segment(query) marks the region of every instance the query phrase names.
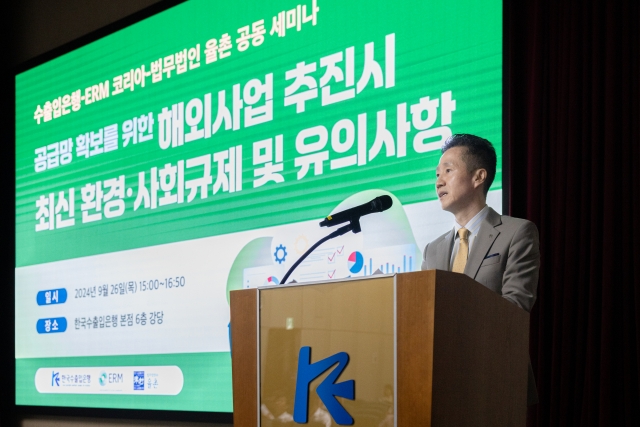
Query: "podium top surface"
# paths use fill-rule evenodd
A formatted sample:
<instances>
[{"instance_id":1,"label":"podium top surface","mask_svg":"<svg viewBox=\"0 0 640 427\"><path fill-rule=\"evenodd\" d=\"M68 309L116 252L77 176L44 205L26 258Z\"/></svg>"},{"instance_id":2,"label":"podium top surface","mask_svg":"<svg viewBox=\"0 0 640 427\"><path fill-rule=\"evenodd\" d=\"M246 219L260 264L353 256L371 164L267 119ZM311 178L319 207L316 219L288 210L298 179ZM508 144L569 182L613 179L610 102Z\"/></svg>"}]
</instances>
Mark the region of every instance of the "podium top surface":
<instances>
[{"instance_id":1,"label":"podium top surface","mask_svg":"<svg viewBox=\"0 0 640 427\"><path fill-rule=\"evenodd\" d=\"M327 280L307 282L298 282L275 285L270 285L260 286L256 289L260 290L277 289L287 287L330 284L367 280L385 278L390 278L398 275L399 274L406 274L404 273L382 273L373 275L361 277L351 277Z\"/></svg>"}]
</instances>

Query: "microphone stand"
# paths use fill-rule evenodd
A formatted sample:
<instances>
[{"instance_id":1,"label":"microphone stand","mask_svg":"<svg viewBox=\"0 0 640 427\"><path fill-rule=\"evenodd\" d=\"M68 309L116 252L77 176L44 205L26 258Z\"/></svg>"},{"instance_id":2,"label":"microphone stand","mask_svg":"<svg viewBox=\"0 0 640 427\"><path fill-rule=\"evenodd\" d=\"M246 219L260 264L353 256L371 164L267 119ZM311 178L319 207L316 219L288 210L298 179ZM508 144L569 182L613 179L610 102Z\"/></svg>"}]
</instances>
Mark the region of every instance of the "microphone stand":
<instances>
[{"instance_id":1,"label":"microphone stand","mask_svg":"<svg viewBox=\"0 0 640 427\"><path fill-rule=\"evenodd\" d=\"M323 243L329 240L334 238L345 234L352 230L354 233L359 233L361 229L359 221L359 217L355 217L350 220L349 224L339 228L335 231L321 239L312 246L297 260L287 272L283 278L280 284L284 284L290 275L301 262L319 246Z\"/></svg>"}]
</instances>

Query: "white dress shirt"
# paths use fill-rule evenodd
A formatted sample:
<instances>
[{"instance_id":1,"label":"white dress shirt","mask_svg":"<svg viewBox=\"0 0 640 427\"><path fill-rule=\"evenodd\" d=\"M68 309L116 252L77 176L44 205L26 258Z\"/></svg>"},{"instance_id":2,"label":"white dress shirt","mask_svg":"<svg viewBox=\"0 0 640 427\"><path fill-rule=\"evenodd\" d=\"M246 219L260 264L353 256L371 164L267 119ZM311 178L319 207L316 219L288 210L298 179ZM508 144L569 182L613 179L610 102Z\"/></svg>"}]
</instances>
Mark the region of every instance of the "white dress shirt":
<instances>
[{"instance_id":1,"label":"white dress shirt","mask_svg":"<svg viewBox=\"0 0 640 427\"><path fill-rule=\"evenodd\" d=\"M469 239L468 249L470 254L475 239L479 231L482 222L486 217L488 215L489 209L488 205L484 205L486 206L474 216L464 227L469 230L468 241ZM459 250L460 245L460 241L458 233L458 230L464 226L460 225L454 220L454 243L450 260L450 272L453 267L454 260Z\"/></svg>"}]
</instances>

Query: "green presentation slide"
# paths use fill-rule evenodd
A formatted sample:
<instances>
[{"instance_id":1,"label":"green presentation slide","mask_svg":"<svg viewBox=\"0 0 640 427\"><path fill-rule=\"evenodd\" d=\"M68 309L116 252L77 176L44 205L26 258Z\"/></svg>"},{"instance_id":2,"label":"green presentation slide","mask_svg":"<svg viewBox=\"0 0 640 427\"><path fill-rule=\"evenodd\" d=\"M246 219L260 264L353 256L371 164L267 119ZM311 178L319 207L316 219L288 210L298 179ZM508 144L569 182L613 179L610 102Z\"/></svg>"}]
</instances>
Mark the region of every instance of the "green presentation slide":
<instances>
[{"instance_id":1,"label":"green presentation slide","mask_svg":"<svg viewBox=\"0 0 640 427\"><path fill-rule=\"evenodd\" d=\"M318 225L325 216L388 194L394 202L390 210L361 218L362 233L351 233L323 244L294 271L289 281L312 282L420 270L423 245L451 228L454 217L441 210L435 190L435 171L443 142L454 133L475 133L493 142L498 156L498 171L487 201L500 213L502 209L502 1L392 1L282 0L243 2L192 0L180 4L16 76L16 240L15 265L16 403L20 405L228 412L233 411L229 330L229 291L236 289L276 286L300 255L331 230Z\"/></svg>"}]
</instances>

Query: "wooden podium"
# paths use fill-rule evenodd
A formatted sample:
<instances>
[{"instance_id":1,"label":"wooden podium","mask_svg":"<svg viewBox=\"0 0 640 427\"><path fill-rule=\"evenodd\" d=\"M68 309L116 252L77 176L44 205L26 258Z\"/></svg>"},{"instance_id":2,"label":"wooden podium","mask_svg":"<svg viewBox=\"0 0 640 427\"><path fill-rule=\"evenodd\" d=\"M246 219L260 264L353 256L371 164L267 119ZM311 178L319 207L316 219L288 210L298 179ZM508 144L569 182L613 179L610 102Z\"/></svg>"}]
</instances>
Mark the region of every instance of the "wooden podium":
<instances>
[{"instance_id":1,"label":"wooden podium","mask_svg":"<svg viewBox=\"0 0 640 427\"><path fill-rule=\"evenodd\" d=\"M355 380L355 400L337 398L354 420L353 426L435 426L524 426L526 422L529 314L465 275L435 270L401 274L374 276L313 284L298 284L232 291L230 295L234 421L235 427L297 425L291 421L300 347L311 347L311 362L315 363L338 352L347 352L350 361L336 382ZM324 425L320 420L329 416L314 390L327 375L322 375L309 385L309 426Z\"/></svg>"}]
</instances>

